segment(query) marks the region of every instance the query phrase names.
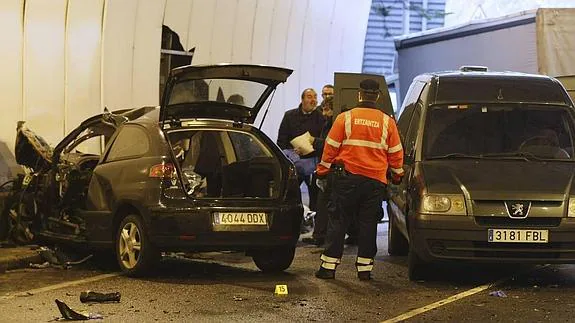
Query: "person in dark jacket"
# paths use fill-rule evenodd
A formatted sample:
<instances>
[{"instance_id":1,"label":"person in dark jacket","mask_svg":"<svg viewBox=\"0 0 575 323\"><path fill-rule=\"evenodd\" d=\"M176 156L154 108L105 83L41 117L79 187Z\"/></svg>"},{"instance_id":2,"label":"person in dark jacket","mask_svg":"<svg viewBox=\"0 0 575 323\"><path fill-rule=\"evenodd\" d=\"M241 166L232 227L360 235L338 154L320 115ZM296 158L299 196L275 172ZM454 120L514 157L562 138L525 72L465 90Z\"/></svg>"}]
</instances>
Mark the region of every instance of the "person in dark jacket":
<instances>
[{"instance_id":1,"label":"person in dark jacket","mask_svg":"<svg viewBox=\"0 0 575 323\"><path fill-rule=\"evenodd\" d=\"M298 176L299 182L305 182L309 193L309 209L315 212L318 188L311 182L311 176L317 164L319 156L317 152L323 145L323 140L319 140L325 119L321 112L317 108L317 95L314 89L308 88L301 93L301 102L297 108L286 111L280 125L277 140L277 145L289 156L296 156L296 158L291 158L295 165ZM307 132L311 135L310 141L315 151L304 155L292 146L291 140Z\"/></svg>"},{"instance_id":2,"label":"person in dark jacket","mask_svg":"<svg viewBox=\"0 0 575 323\"><path fill-rule=\"evenodd\" d=\"M302 242L318 246L324 245L327 229L328 218L327 211L327 203L329 199L329 187L324 191L318 190L316 206L317 211L314 217L314 224L312 237L307 237L302 239ZM318 107L326 119L320 137L316 140L321 146L318 150L318 156L322 156L324 143L333 123L333 103L334 87L330 84L326 84L322 89L322 95L323 101ZM351 245L356 245L357 243L358 227L356 221L352 221L349 226L347 232L348 238L346 238L345 243ZM315 172L312 181L312 183L315 183Z\"/></svg>"},{"instance_id":3,"label":"person in dark jacket","mask_svg":"<svg viewBox=\"0 0 575 323\"><path fill-rule=\"evenodd\" d=\"M316 206L317 211L314 217L314 224L312 237L307 237L302 239L302 242L320 246L324 244L326 235L328 218L327 213L327 203L329 199L329 192L327 191L318 190ZM333 122L333 87L331 87L331 95L324 96L322 92L324 99L322 103L318 108L320 108L325 118L325 122L322 129L321 134L317 141L321 146L318 150L318 156L321 156L323 152L323 148L325 141ZM323 89L330 89L327 84ZM315 175L313 180L312 183L315 183Z\"/></svg>"}]
</instances>

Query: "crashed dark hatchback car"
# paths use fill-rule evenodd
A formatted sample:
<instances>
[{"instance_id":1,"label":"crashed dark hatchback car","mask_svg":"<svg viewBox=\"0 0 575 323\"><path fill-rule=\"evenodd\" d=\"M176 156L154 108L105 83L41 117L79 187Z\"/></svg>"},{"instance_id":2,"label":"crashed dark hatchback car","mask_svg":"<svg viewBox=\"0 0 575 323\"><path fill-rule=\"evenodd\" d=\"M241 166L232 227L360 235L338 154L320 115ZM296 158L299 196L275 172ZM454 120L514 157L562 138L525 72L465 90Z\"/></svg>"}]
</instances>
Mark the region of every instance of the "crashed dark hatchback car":
<instances>
[{"instance_id":1,"label":"crashed dark hatchback car","mask_svg":"<svg viewBox=\"0 0 575 323\"><path fill-rule=\"evenodd\" d=\"M38 136L23 126L19 128L16 146L16 162L27 167L27 173L17 185L8 213L13 222L30 224L25 234L40 241L65 242L87 247L115 251L120 268L129 274L143 274L158 261L162 251L245 251L262 271L282 271L289 267L293 259L303 214L300 191L294 166L264 133L252 125L278 84L285 82L292 70L268 66L223 64L208 66L185 66L172 71L159 107L148 107L99 115L86 120L53 149ZM101 144L105 144L102 154L98 153Z\"/></svg>"},{"instance_id":2,"label":"crashed dark hatchback car","mask_svg":"<svg viewBox=\"0 0 575 323\"><path fill-rule=\"evenodd\" d=\"M575 131L575 112L573 104L565 90L557 80L549 77L508 72L472 71L465 69L458 71L420 75L414 79L403 104L403 111L398 121L405 153L405 176L400 186L390 191L388 210L390 216L388 250L391 255L408 255L409 275L411 280L429 276L431 263L450 261L529 263L575 263Z\"/></svg>"}]
</instances>

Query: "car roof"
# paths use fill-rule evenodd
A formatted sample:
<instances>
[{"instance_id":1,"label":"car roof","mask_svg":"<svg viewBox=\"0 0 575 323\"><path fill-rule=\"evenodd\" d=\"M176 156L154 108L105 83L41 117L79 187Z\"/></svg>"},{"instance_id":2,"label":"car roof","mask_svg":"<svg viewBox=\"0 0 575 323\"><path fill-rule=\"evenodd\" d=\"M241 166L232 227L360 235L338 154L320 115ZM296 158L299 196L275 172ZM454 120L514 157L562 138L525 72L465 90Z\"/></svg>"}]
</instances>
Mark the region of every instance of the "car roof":
<instances>
[{"instance_id":1,"label":"car roof","mask_svg":"<svg viewBox=\"0 0 575 323\"><path fill-rule=\"evenodd\" d=\"M431 83L437 88L430 103L434 104L457 103L490 102L499 103L511 102L557 104L569 106L574 106L558 80L550 76L507 71L458 71L446 71L420 74L415 80Z\"/></svg>"},{"instance_id":2,"label":"car roof","mask_svg":"<svg viewBox=\"0 0 575 323\"><path fill-rule=\"evenodd\" d=\"M542 80L546 79L552 82L554 81L551 77L544 75L526 73L510 71L470 71L450 70L445 71L432 72L420 74L423 76L426 75L433 78L447 79L452 78L474 78L489 79L494 78L498 79L505 78L511 78L521 80L527 80L531 79L538 80Z\"/></svg>"}]
</instances>

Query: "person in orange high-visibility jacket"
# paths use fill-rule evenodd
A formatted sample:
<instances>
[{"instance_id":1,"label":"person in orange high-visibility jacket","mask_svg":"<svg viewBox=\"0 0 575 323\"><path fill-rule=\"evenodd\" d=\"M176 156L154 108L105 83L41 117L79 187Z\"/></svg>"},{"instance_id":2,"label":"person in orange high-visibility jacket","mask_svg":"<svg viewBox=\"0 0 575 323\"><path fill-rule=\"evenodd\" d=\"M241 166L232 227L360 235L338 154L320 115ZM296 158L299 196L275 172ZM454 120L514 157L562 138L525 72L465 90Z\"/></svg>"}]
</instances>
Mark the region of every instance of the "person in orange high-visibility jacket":
<instances>
[{"instance_id":1,"label":"person in orange high-visibility jacket","mask_svg":"<svg viewBox=\"0 0 575 323\"><path fill-rule=\"evenodd\" d=\"M403 175L403 151L398 131L394 119L378 109L376 103L379 96L379 83L372 79L366 79L360 83L358 106L338 115L326 139L321 160L316 169L318 177L317 186L324 189L329 186L330 197L328 203L328 225L325 249L321 256L321 265L315 276L326 280L335 278L336 267L340 263L343 252L345 234L350 223L356 219L359 228L358 241L358 251L356 261L357 274L360 280L370 280L377 248L376 241L377 229L382 201L386 190L388 169L390 170L392 183L399 184Z\"/></svg>"}]
</instances>

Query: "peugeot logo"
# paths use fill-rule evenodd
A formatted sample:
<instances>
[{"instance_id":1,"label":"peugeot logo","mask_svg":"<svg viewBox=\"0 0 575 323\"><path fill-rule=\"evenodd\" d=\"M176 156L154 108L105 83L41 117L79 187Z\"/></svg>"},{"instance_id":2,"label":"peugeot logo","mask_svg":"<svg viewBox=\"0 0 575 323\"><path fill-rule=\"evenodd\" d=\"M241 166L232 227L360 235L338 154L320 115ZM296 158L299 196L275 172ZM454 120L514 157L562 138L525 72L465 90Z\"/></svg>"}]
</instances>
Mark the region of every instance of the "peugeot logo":
<instances>
[{"instance_id":1,"label":"peugeot logo","mask_svg":"<svg viewBox=\"0 0 575 323\"><path fill-rule=\"evenodd\" d=\"M532 202L518 201L506 201L505 204L508 215L511 218L518 219L522 219L526 218L530 209L531 203Z\"/></svg>"}]
</instances>

